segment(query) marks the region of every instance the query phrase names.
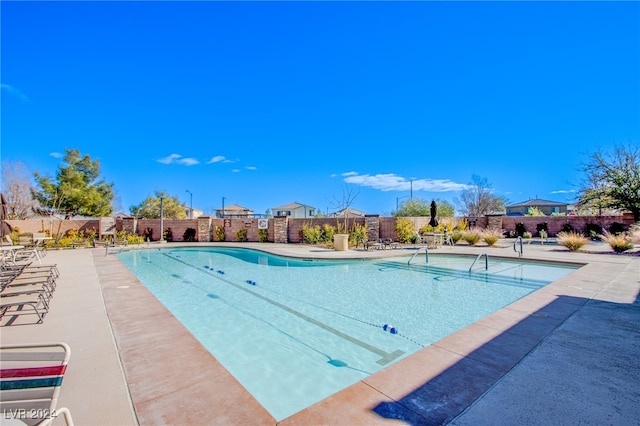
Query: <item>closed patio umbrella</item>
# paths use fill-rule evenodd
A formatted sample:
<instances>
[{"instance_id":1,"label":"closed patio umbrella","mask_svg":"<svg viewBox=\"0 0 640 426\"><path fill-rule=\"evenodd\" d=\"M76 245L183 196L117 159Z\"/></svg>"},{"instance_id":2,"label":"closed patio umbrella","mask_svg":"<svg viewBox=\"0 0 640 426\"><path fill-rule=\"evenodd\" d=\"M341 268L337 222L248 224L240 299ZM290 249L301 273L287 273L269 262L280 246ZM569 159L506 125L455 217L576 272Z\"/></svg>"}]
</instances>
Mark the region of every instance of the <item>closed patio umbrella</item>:
<instances>
[{"instance_id":1,"label":"closed patio umbrella","mask_svg":"<svg viewBox=\"0 0 640 426\"><path fill-rule=\"evenodd\" d=\"M438 222L436 218L437 214L437 206L435 200L433 200L431 204L430 212L431 218L429 222L430 226L434 227L438 226Z\"/></svg>"}]
</instances>

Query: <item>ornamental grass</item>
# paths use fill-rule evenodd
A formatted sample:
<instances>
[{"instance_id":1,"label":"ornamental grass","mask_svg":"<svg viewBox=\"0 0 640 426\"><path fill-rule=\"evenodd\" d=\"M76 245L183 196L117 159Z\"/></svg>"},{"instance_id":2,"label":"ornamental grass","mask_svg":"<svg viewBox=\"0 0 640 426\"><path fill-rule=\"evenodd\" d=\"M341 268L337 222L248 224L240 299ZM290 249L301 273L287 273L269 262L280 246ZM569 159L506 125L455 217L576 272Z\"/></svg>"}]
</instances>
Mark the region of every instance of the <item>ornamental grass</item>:
<instances>
[{"instance_id":1,"label":"ornamental grass","mask_svg":"<svg viewBox=\"0 0 640 426\"><path fill-rule=\"evenodd\" d=\"M628 236L624 234L613 234L606 232L601 236L601 240L605 242L617 253L621 253L625 251L630 250L634 248L634 244Z\"/></svg>"},{"instance_id":2,"label":"ornamental grass","mask_svg":"<svg viewBox=\"0 0 640 426\"><path fill-rule=\"evenodd\" d=\"M558 244L563 246L567 248L571 251L576 251L578 250L587 244L589 240L582 234L578 232L572 231L568 231L566 232L561 232L557 234L557 240Z\"/></svg>"}]
</instances>

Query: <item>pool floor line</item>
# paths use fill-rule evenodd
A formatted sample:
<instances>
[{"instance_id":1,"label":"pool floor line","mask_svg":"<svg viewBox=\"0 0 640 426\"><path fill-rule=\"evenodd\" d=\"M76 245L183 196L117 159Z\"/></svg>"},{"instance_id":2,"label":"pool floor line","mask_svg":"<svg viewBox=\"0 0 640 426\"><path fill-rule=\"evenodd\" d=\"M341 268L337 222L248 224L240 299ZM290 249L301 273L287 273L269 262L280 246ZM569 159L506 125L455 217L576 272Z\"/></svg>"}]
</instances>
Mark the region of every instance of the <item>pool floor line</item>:
<instances>
[{"instance_id":1,"label":"pool floor line","mask_svg":"<svg viewBox=\"0 0 640 426\"><path fill-rule=\"evenodd\" d=\"M331 333L347 341L381 357L376 363L383 366L393 361L406 352L398 349L392 352L387 352L368 343L360 340L352 336L342 332L328 325L267 297L255 292L221 276L212 274L206 271L202 271L196 266L177 258L171 256L167 253L162 253L166 256L181 263L220 280L232 286L283 310Z\"/></svg>"}]
</instances>

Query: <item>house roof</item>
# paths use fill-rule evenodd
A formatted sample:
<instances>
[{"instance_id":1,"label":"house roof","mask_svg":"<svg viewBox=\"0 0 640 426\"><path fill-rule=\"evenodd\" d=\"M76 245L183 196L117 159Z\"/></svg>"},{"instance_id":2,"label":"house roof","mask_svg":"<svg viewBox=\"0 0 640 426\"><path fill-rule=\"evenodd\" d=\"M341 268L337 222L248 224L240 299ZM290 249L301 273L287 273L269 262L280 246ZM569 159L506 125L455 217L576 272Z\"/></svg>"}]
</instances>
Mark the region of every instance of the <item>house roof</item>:
<instances>
[{"instance_id":1,"label":"house roof","mask_svg":"<svg viewBox=\"0 0 640 426\"><path fill-rule=\"evenodd\" d=\"M539 206L566 206L568 203L564 203L547 200L541 199L535 198L537 199L532 199L518 203L513 204L505 206L508 208L526 207Z\"/></svg>"},{"instance_id":2,"label":"house roof","mask_svg":"<svg viewBox=\"0 0 640 426\"><path fill-rule=\"evenodd\" d=\"M225 212L228 211L236 211L251 212L252 210L245 207L241 206L237 204L233 204L224 207ZM221 211L223 210L222 207L216 210Z\"/></svg>"},{"instance_id":3,"label":"house roof","mask_svg":"<svg viewBox=\"0 0 640 426\"><path fill-rule=\"evenodd\" d=\"M367 214L366 213L360 210L355 209L351 208L347 208L335 213L334 214L335 217L343 217L347 216L352 217L363 217Z\"/></svg>"},{"instance_id":4,"label":"house roof","mask_svg":"<svg viewBox=\"0 0 640 426\"><path fill-rule=\"evenodd\" d=\"M313 209L317 209L315 207L308 205L302 204L297 202L293 202L288 204L276 207L273 207L272 210L280 210L295 209L301 207L309 207Z\"/></svg>"}]
</instances>

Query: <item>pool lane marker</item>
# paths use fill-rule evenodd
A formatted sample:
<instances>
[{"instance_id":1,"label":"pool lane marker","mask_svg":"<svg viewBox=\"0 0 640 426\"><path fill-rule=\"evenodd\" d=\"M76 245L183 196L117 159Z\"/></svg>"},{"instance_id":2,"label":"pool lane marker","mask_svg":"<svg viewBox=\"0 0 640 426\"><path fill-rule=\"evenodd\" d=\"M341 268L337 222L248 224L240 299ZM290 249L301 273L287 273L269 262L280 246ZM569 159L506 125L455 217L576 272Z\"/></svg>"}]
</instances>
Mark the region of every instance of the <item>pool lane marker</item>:
<instances>
[{"instance_id":1,"label":"pool lane marker","mask_svg":"<svg viewBox=\"0 0 640 426\"><path fill-rule=\"evenodd\" d=\"M278 302L237 284L220 276L213 276L241 290L254 296L308 322L358 346L382 357L375 362L380 365L385 365L404 354L404 351L398 349L390 353L383 350L358 339L317 320ZM195 268L195 267L180 259L164 254L172 259Z\"/></svg>"}]
</instances>

